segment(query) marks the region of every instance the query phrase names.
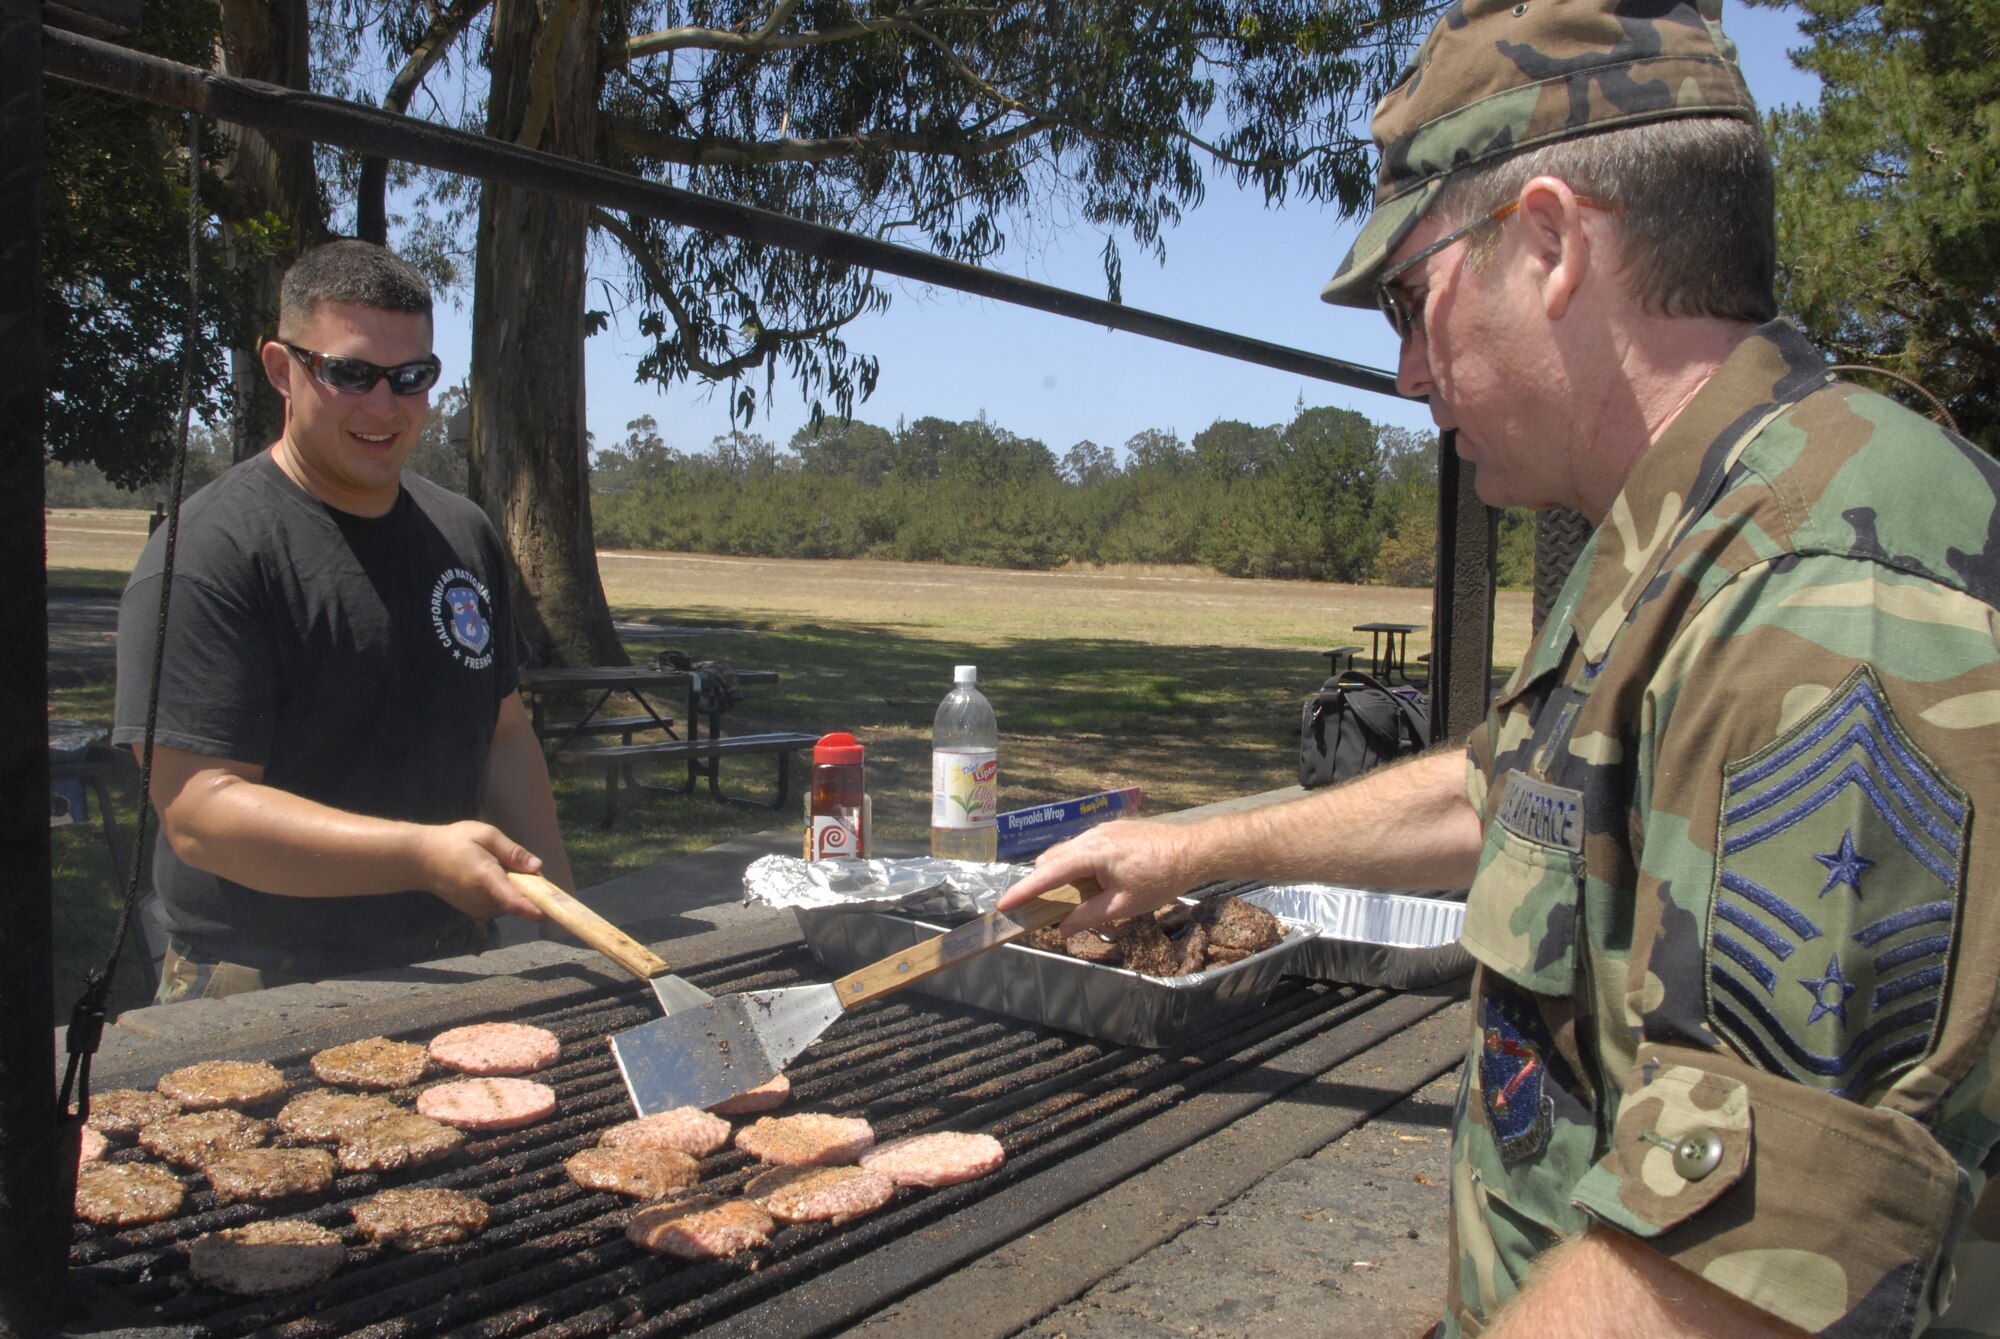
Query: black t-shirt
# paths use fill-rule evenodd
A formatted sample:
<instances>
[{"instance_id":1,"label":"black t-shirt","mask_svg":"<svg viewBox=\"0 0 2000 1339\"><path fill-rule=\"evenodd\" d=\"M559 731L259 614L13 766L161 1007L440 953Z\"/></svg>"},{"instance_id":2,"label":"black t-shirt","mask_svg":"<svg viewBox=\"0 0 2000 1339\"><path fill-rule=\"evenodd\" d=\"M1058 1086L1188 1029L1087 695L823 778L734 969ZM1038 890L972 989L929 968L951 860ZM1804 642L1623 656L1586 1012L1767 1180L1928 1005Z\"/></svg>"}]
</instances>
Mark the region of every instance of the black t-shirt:
<instances>
[{"instance_id":1,"label":"black t-shirt","mask_svg":"<svg viewBox=\"0 0 2000 1339\"><path fill-rule=\"evenodd\" d=\"M501 541L474 503L409 474L391 511L379 518L358 517L327 506L294 484L266 453L237 466L187 501L182 514L160 687L157 743L184 751L264 766L264 783L337 808L378 817L437 823L476 817L499 705L516 688L517 646ZM413 961L465 918L442 900L418 890L382 896L299 898L258 892L181 863L162 836L155 849L154 881L173 932L204 955L256 966L332 971ZM145 548L120 605L115 744L143 741L167 529L162 526Z\"/></svg>"}]
</instances>

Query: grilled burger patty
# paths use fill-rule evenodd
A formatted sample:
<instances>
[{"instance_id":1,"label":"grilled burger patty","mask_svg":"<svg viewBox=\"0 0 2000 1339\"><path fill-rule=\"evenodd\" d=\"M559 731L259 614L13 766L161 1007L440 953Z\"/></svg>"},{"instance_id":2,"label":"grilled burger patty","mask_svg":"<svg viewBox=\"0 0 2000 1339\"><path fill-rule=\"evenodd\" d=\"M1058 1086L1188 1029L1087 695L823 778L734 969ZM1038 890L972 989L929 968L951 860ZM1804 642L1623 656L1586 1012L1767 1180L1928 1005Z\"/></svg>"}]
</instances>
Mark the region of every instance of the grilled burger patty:
<instances>
[{"instance_id":1,"label":"grilled burger patty","mask_svg":"<svg viewBox=\"0 0 2000 1339\"><path fill-rule=\"evenodd\" d=\"M484 1229L489 1218L489 1206L473 1195L442 1188L387 1189L353 1207L353 1215L360 1232L371 1241L392 1244L404 1250L420 1250L459 1242Z\"/></svg>"},{"instance_id":2,"label":"grilled burger patty","mask_svg":"<svg viewBox=\"0 0 2000 1339\"><path fill-rule=\"evenodd\" d=\"M697 1195L665 1203L645 1206L636 1211L626 1229L627 1239L644 1249L688 1259L716 1258L766 1244L777 1225L768 1213L749 1199L726 1199L713 1195Z\"/></svg>"},{"instance_id":3,"label":"grilled burger patty","mask_svg":"<svg viewBox=\"0 0 2000 1339\"><path fill-rule=\"evenodd\" d=\"M791 1091L790 1080L781 1072L770 1081L714 1105L710 1110L717 1115L730 1115L749 1114L772 1109L780 1105L789 1098Z\"/></svg>"},{"instance_id":4,"label":"grilled burger patty","mask_svg":"<svg viewBox=\"0 0 2000 1339\"><path fill-rule=\"evenodd\" d=\"M280 1131L289 1138L319 1143L338 1143L371 1121L406 1114L405 1110L389 1100L375 1096L315 1089L295 1097L277 1113L276 1122Z\"/></svg>"},{"instance_id":5,"label":"grilled burger patty","mask_svg":"<svg viewBox=\"0 0 2000 1339\"><path fill-rule=\"evenodd\" d=\"M144 1125L182 1113L180 1102L159 1092L134 1089L114 1089L91 1095L87 1127L111 1138L133 1139Z\"/></svg>"},{"instance_id":6,"label":"grilled burger patty","mask_svg":"<svg viewBox=\"0 0 2000 1339\"><path fill-rule=\"evenodd\" d=\"M310 1063L315 1074L322 1082L344 1087L371 1090L385 1090L410 1086L421 1080L430 1067L430 1056L426 1046L373 1037L322 1050L313 1056Z\"/></svg>"},{"instance_id":7,"label":"grilled burger patty","mask_svg":"<svg viewBox=\"0 0 2000 1339\"><path fill-rule=\"evenodd\" d=\"M335 1158L329 1150L316 1148L257 1148L214 1154L201 1167L217 1196L226 1201L274 1201L301 1195L314 1195L324 1193L333 1181Z\"/></svg>"},{"instance_id":8,"label":"grilled burger patty","mask_svg":"<svg viewBox=\"0 0 2000 1339\"><path fill-rule=\"evenodd\" d=\"M693 1157L676 1149L636 1147L618 1148L597 1147L581 1150L565 1161L565 1170L575 1183L587 1189L610 1192L640 1199L658 1199L698 1183L701 1169Z\"/></svg>"},{"instance_id":9,"label":"grilled burger patty","mask_svg":"<svg viewBox=\"0 0 2000 1339\"><path fill-rule=\"evenodd\" d=\"M735 1140L737 1147L766 1163L777 1166L827 1165L853 1162L875 1142L872 1127L863 1119L816 1113L803 1113L786 1117L762 1117L753 1124L738 1131Z\"/></svg>"},{"instance_id":10,"label":"grilled burger patty","mask_svg":"<svg viewBox=\"0 0 2000 1339\"><path fill-rule=\"evenodd\" d=\"M274 1103L285 1095L289 1087L277 1069L267 1062L219 1061L202 1062L172 1071L159 1079L156 1086L160 1093L178 1102L190 1112L224 1108L254 1108Z\"/></svg>"},{"instance_id":11,"label":"grilled burger patty","mask_svg":"<svg viewBox=\"0 0 2000 1339\"><path fill-rule=\"evenodd\" d=\"M178 1213L185 1199L185 1187L170 1170L153 1164L91 1162L79 1166L74 1207L76 1216L88 1222L109 1227L128 1227L167 1219Z\"/></svg>"},{"instance_id":12,"label":"grilled burger patty","mask_svg":"<svg viewBox=\"0 0 2000 1339\"><path fill-rule=\"evenodd\" d=\"M478 1076L520 1075L548 1067L559 1059L561 1046L555 1034L539 1027L513 1023L481 1023L450 1029L433 1038L428 1047L431 1058L446 1068Z\"/></svg>"},{"instance_id":13,"label":"grilled burger patty","mask_svg":"<svg viewBox=\"0 0 2000 1339\"><path fill-rule=\"evenodd\" d=\"M331 1278L345 1261L346 1250L339 1236L325 1228L295 1218L257 1222L204 1235L189 1246L189 1275L194 1281L237 1295L264 1295L313 1286Z\"/></svg>"},{"instance_id":14,"label":"grilled burger patty","mask_svg":"<svg viewBox=\"0 0 2000 1339\"><path fill-rule=\"evenodd\" d=\"M935 1132L898 1139L871 1149L860 1156L861 1167L887 1175L898 1185L936 1187L975 1179L997 1170L1004 1163L1004 1151L998 1140L987 1134L947 1132Z\"/></svg>"},{"instance_id":15,"label":"grilled burger patty","mask_svg":"<svg viewBox=\"0 0 2000 1339\"><path fill-rule=\"evenodd\" d=\"M891 1199L896 1185L887 1175L853 1166L779 1167L752 1178L743 1193L781 1222L828 1220L836 1225L878 1209Z\"/></svg>"},{"instance_id":16,"label":"grilled burger patty","mask_svg":"<svg viewBox=\"0 0 2000 1339\"><path fill-rule=\"evenodd\" d=\"M431 1164L448 1157L462 1147L465 1137L460 1131L442 1123L398 1108L393 1113L363 1122L341 1136L336 1156L342 1171L394 1171Z\"/></svg>"},{"instance_id":17,"label":"grilled burger patty","mask_svg":"<svg viewBox=\"0 0 2000 1339\"><path fill-rule=\"evenodd\" d=\"M694 1107L683 1107L609 1127L599 1136L598 1145L603 1148L659 1148L674 1149L693 1157L705 1157L725 1147L729 1140L731 1127L728 1121Z\"/></svg>"},{"instance_id":18,"label":"grilled burger patty","mask_svg":"<svg viewBox=\"0 0 2000 1339\"><path fill-rule=\"evenodd\" d=\"M444 1083L425 1090L417 1098L417 1113L460 1129L481 1132L503 1131L535 1123L555 1114L557 1104L555 1091L547 1085L517 1078L501 1077L478 1077Z\"/></svg>"},{"instance_id":19,"label":"grilled burger patty","mask_svg":"<svg viewBox=\"0 0 2000 1339\"><path fill-rule=\"evenodd\" d=\"M139 1132L140 1146L167 1162L183 1167L198 1168L217 1154L260 1147L268 1143L272 1128L269 1122L249 1117L230 1109L214 1109L192 1112L149 1124Z\"/></svg>"}]
</instances>

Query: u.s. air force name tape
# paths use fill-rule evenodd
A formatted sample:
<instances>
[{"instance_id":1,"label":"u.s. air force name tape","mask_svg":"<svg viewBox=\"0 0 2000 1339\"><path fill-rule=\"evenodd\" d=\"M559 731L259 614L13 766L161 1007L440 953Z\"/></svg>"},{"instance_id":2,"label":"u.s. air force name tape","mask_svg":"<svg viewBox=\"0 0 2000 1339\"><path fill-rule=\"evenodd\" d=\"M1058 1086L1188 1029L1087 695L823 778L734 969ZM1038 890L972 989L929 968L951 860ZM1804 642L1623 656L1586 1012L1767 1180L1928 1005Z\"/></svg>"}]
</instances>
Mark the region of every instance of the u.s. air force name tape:
<instances>
[{"instance_id":1,"label":"u.s. air force name tape","mask_svg":"<svg viewBox=\"0 0 2000 1339\"><path fill-rule=\"evenodd\" d=\"M1498 820L1508 829L1524 839L1542 845L1581 853L1583 841L1583 803L1581 792L1537 780L1519 772L1510 772L1507 777L1497 812Z\"/></svg>"}]
</instances>

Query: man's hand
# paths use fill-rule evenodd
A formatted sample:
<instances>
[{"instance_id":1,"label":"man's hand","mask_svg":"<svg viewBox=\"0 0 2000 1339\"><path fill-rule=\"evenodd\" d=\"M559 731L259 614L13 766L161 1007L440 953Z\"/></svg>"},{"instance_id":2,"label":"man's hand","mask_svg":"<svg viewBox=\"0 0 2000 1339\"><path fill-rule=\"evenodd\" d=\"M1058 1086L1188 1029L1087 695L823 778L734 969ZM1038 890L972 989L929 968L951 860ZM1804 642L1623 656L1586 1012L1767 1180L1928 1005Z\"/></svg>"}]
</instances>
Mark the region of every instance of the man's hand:
<instances>
[{"instance_id":1,"label":"man's hand","mask_svg":"<svg viewBox=\"0 0 2000 1339\"><path fill-rule=\"evenodd\" d=\"M1200 826L1131 820L1102 825L1042 853L1031 873L1012 886L999 901L1000 909L1009 909L1055 887L1084 878L1096 879L1102 891L1065 919L1061 927L1065 935L1087 930L1100 924L1141 914L1166 904L1202 880L1192 873L1201 841Z\"/></svg>"},{"instance_id":2,"label":"man's hand","mask_svg":"<svg viewBox=\"0 0 2000 1339\"><path fill-rule=\"evenodd\" d=\"M416 860L426 876L421 886L456 908L480 920L504 913L539 921L544 913L507 879L508 872L539 874L543 866L541 859L488 823L470 820L417 829Z\"/></svg>"}]
</instances>

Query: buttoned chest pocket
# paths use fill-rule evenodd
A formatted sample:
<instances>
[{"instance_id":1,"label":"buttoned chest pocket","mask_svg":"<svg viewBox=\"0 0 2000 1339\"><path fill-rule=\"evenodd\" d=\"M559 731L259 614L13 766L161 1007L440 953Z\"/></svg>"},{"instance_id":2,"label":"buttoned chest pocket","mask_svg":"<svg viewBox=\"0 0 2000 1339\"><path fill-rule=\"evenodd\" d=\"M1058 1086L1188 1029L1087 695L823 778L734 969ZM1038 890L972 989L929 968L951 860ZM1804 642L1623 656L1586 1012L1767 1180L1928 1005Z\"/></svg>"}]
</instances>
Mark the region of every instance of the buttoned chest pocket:
<instances>
[{"instance_id":1,"label":"buttoned chest pocket","mask_svg":"<svg viewBox=\"0 0 2000 1339\"><path fill-rule=\"evenodd\" d=\"M1580 796L1518 772L1508 773L1489 815L1480 859L1468 899L1462 943L1484 965L1526 991L1545 996L1571 997L1575 988L1579 912L1584 871L1581 849L1582 813Z\"/></svg>"}]
</instances>

